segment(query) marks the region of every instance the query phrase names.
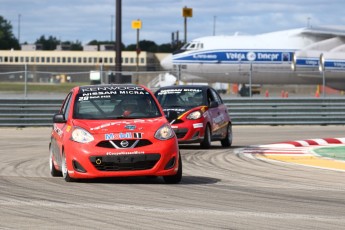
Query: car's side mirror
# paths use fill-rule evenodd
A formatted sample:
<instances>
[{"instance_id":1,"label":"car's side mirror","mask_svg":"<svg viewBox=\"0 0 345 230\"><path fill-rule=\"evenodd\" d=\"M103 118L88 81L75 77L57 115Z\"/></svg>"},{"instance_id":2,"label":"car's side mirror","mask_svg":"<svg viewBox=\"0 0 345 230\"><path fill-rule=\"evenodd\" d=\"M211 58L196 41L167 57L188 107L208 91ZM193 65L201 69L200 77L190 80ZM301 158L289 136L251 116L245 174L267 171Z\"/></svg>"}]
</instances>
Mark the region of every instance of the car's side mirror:
<instances>
[{"instance_id":1,"label":"car's side mirror","mask_svg":"<svg viewBox=\"0 0 345 230\"><path fill-rule=\"evenodd\" d=\"M166 110L165 115L169 122L173 121L171 120L176 120L178 117L178 115L176 111L167 111Z\"/></svg>"},{"instance_id":2,"label":"car's side mirror","mask_svg":"<svg viewBox=\"0 0 345 230\"><path fill-rule=\"evenodd\" d=\"M209 108L210 107L211 108L215 108L219 106L219 103L216 101L211 101L210 104Z\"/></svg>"},{"instance_id":3,"label":"car's side mirror","mask_svg":"<svg viewBox=\"0 0 345 230\"><path fill-rule=\"evenodd\" d=\"M55 114L53 117L53 122L56 123L66 123L66 121L63 114Z\"/></svg>"}]
</instances>

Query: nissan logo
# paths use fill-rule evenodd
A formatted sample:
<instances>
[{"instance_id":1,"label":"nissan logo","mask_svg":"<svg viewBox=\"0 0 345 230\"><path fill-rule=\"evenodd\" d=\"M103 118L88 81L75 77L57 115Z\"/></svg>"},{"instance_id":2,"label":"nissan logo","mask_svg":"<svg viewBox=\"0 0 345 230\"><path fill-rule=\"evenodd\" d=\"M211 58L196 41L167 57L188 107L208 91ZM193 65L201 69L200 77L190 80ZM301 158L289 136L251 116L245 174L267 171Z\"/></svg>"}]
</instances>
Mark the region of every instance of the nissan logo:
<instances>
[{"instance_id":1,"label":"nissan logo","mask_svg":"<svg viewBox=\"0 0 345 230\"><path fill-rule=\"evenodd\" d=\"M124 140L120 142L120 145L124 148L128 147L129 143L128 141Z\"/></svg>"}]
</instances>

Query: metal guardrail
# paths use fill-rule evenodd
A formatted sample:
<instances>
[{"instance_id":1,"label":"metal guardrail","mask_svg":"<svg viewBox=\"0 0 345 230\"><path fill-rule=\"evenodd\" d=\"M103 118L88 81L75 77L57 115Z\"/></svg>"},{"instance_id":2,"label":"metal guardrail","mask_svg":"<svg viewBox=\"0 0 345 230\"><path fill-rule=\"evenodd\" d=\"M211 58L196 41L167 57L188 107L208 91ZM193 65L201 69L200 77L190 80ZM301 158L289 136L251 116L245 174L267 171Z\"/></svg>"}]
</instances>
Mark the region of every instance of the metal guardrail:
<instances>
[{"instance_id":1,"label":"metal guardrail","mask_svg":"<svg viewBox=\"0 0 345 230\"><path fill-rule=\"evenodd\" d=\"M230 99L224 100L232 119L233 125L334 125L345 124L345 98L283 98L285 99L277 98L258 98L244 99Z\"/></svg>"},{"instance_id":2,"label":"metal guardrail","mask_svg":"<svg viewBox=\"0 0 345 230\"><path fill-rule=\"evenodd\" d=\"M0 127L24 127L47 126L52 126L52 118L54 114L58 112L62 104L63 100L61 99L5 99L0 99Z\"/></svg>"},{"instance_id":3,"label":"metal guardrail","mask_svg":"<svg viewBox=\"0 0 345 230\"><path fill-rule=\"evenodd\" d=\"M345 98L253 98L231 98L223 100L228 108L229 113L232 119L233 125L345 125ZM52 126L52 116L59 111L63 99L0 99L0 127L23 127Z\"/></svg>"}]
</instances>

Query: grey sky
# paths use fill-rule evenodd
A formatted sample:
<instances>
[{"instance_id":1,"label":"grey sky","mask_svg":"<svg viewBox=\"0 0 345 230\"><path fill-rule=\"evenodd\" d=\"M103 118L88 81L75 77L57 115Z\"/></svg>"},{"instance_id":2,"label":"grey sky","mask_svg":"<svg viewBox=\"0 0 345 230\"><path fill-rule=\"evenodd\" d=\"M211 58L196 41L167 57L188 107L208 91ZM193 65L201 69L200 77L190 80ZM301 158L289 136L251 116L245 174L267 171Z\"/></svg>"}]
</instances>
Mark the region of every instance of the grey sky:
<instances>
[{"instance_id":1,"label":"grey sky","mask_svg":"<svg viewBox=\"0 0 345 230\"><path fill-rule=\"evenodd\" d=\"M146 39L154 41L158 44L171 42L171 33L179 31L180 39L184 38L184 30L182 12L184 5L193 9L193 17L188 19L188 40L202 36L213 35L214 30L217 35L224 34L232 34L236 32L254 34L308 26L308 21L312 26L327 25L345 25L345 15L343 11L345 4L344 0L218 0L122 0L122 42L126 45L136 43L136 31L131 28L132 20L141 19L143 27L140 31L140 40ZM32 43L42 35L56 37L63 41L80 41L84 44L92 40L115 40L115 32L111 25L115 26L115 22L111 23L111 19L115 19L115 0L31 0L0 0L0 15L12 23L14 35L18 36L19 14L20 16L20 42Z\"/></svg>"}]
</instances>

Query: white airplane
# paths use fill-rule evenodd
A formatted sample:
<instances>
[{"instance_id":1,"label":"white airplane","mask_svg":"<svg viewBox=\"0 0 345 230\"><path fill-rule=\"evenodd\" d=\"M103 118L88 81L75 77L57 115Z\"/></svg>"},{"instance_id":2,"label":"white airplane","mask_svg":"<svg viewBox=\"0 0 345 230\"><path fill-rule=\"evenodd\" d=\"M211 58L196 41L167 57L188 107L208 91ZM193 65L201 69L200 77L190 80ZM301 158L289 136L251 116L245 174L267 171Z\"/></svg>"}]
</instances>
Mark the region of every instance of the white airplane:
<instances>
[{"instance_id":1,"label":"white airplane","mask_svg":"<svg viewBox=\"0 0 345 230\"><path fill-rule=\"evenodd\" d=\"M232 36L213 36L198 38L186 44L179 50L168 56L161 61L161 66L165 69L179 74L178 78L183 81L190 82L219 82L249 84L323 84L339 90L345 90L345 27L309 27L305 28L273 32L253 36L236 34Z\"/></svg>"}]
</instances>

